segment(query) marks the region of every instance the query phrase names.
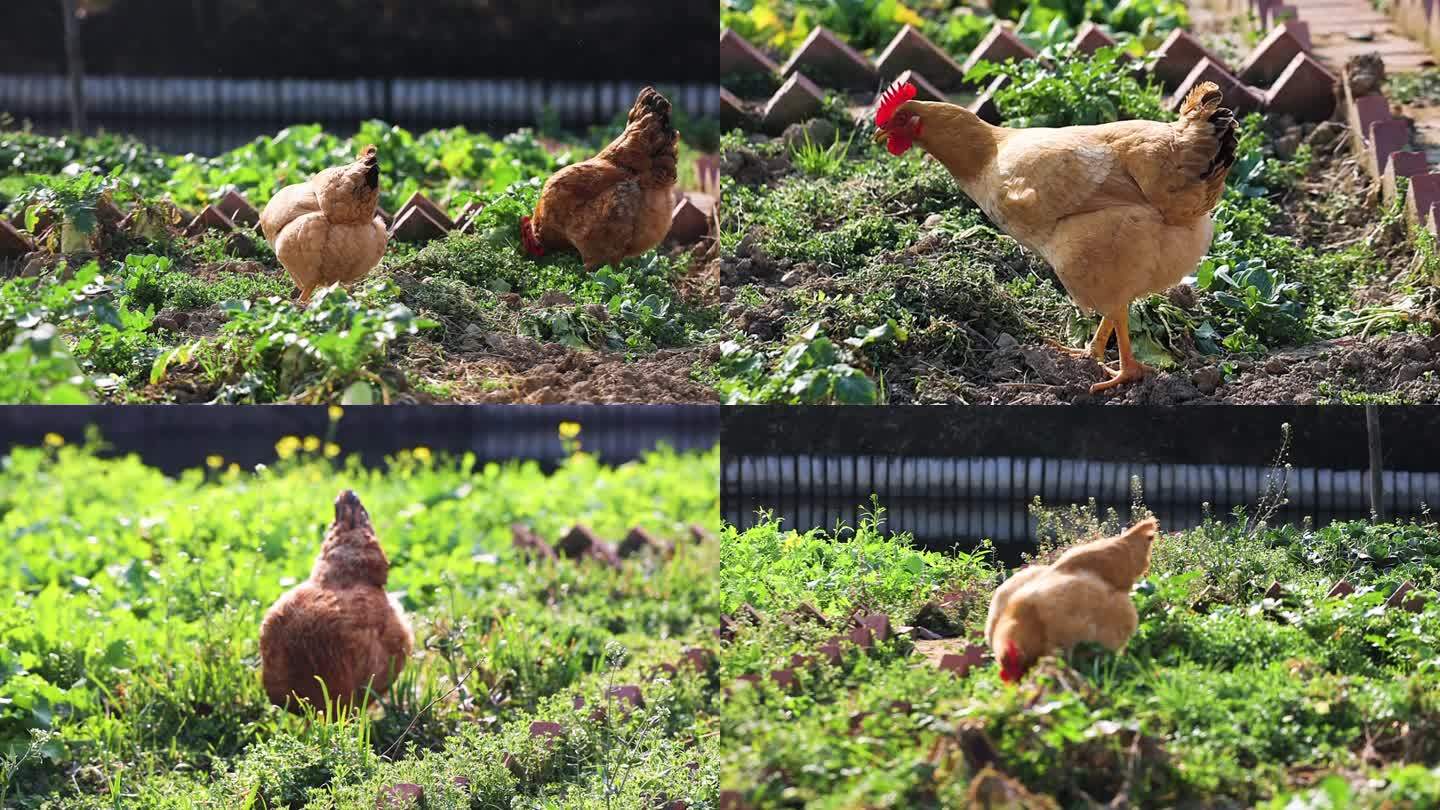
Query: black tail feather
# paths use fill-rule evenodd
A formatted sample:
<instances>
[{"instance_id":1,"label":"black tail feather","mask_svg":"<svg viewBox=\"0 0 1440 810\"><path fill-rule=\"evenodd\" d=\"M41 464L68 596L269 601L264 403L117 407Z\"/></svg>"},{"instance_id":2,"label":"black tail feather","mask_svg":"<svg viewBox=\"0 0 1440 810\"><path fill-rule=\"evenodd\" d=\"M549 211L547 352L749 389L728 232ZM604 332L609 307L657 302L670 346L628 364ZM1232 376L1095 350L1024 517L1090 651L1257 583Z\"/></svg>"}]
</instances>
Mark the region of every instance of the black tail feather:
<instances>
[{"instance_id":1,"label":"black tail feather","mask_svg":"<svg viewBox=\"0 0 1440 810\"><path fill-rule=\"evenodd\" d=\"M1233 112L1226 108L1218 108L1209 119L1219 143L1216 155L1207 167L1205 177L1212 177L1216 171L1228 170L1235 160L1238 143L1237 125Z\"/></svg>"}]
</instances>

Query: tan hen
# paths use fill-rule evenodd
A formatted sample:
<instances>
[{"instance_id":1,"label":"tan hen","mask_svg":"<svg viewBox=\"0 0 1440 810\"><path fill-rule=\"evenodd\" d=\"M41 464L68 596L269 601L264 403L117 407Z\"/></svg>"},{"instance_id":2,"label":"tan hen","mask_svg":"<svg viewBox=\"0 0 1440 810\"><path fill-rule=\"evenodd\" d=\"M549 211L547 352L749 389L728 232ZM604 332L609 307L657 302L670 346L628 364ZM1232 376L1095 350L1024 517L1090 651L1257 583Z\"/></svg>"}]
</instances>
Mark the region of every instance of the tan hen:
<instances>
[{"instance_id":1,"label":"tan hen","mask_svg":"<svg viewBox=\"0 0 1440 810\"><path fill-rule=\"evenodd\" d=\"M282 188L266 205L260 219L262 231L281 262L300 290L299 303L306 304L317 287L338 283L349 284L361 279L379 263L384 254L388 237L384 223L376 214L379 198L378 152L374 146L367 146L354 163L322 170L305 182Z\"/></svg>"},{"instance_id":2,"label":"tan hen","mask_svg":"<svg viewBox=\"0 0 1440 810\"><path fill-rule=\"evenodd\" d=\"M877 111L877 139L898 155L917 143L950 170L962 189L997 226L1049 263L1071 297L1084 309L1101 313L1102 320L1087 353L1101 363L1112 331L1117 337L1121 365L1110 380L1092 386L1093 393L1142 378L1146 369L1133 356L1128 327L1129 304L1136 298L1167 289L1192 272L1209 247L1213 232L1211 212L1220 198L1237 147L1236 122L1216 84L1208 82L1195 87L1184 100L1176 123L1136 120L1093 126L1015 129L989 125L964 107L945 103L916 101L914 85L900 84L887 91Z\"/></svg>"}]
</instances>

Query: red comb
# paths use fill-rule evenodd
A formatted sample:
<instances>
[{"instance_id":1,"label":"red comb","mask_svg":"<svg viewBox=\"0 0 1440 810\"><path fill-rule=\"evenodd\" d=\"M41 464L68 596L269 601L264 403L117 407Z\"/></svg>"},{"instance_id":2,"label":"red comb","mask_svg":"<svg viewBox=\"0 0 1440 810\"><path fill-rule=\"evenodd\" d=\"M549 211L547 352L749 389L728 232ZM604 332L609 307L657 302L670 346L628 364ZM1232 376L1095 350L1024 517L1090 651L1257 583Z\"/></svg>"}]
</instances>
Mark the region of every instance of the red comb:
<instances>
[{"instance_id":1,"label":"red comb","mask_svg":"<svg viewBox=\"0 0 1440 810\"><path fill-rule=\"evenodd\" d=\"M876 112L875 125L882 127L886 125L892 116L896 108L905 102L914 98L917 92L915 86L909 82L894 84L883 93Z\"/></svg>"},{"instance_id":2,"label":"red comb","mask_svg":"<svg viewBox=\"0 0 1440 810\"><path fill-rule=\"evenodd\" d=\"M540 257L545 255L545 251L536 234L532 222L531 217L525 216L521 218L520 226L523 246L527 253L533 256Z\"/></svg>"},{"instance_id":3,"label":"red comb","mask_svg":"<svg viewBox=\"0 0 1440 810\"><path fill-rule=\"evenodd\" d=\"M1002 680L1007 683L1017 681L1021 675L1021 654L1017 644L1013 640L1007 642L1000 658L1000 675Z\"/></svg>"}]
</instances>

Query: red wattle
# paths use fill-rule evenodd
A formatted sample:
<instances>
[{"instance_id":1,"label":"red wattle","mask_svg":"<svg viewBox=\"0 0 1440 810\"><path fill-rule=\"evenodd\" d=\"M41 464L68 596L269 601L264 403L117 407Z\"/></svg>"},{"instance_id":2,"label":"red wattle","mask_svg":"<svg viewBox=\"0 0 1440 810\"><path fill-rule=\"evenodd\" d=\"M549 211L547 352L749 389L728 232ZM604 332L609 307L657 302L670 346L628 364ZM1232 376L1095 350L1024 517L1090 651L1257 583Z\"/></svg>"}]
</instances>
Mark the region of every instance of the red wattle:
<instances>
[{"instance_id":1,"label":"red wattle","mask_svg":"<svg viewBox=\"0 0 1440 810\"><path fill-rule=\"evenodd\" d=\"M539 257L544 256L545 252L536 235L530 217L522 217L520 223L522 241L525 251L533 256Z\"/></svg>"},{"instance_id":2,"label":"red wattle","mask_svg":"<svg viewBox=\"0 0 1440 810\"><path fill-rule=\"evenodd\" d=\"M893 155L900 156L913 145L913 140L909 137L897 134L891 134L887 141L887 150Z\"/></svg>"}]
</instances>

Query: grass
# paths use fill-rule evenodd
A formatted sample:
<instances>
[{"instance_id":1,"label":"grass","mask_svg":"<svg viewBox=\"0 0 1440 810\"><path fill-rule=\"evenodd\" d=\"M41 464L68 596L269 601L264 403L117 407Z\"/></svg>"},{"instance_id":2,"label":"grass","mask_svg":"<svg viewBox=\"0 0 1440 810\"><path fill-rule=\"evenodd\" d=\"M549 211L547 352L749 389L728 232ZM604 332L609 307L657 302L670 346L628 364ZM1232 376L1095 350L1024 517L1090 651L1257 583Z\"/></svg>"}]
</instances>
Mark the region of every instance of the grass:
<instances>
[{"instance_id":1,"label":"grass","mask_svg":"<svg viewBox=\"0 0 1440 810\"><path fill-rule=\"evenodd\" d=\"M722 712L722 785L755 807L966 807L1002 783L1034 794L1023 806L1093 807L1123 793L1130 806L1429 807L1440 799L1440 609L1433 592L1440 583L1440 532L1432 524L1341 523L1318 529L1216 521L1157 540L1151 572L1134 590L1141 625L1123 654L1084 648L1066 659L1047 659L1017 686L1003 685L992 663L958 676L925 662L903 633L865 653L850 646L838 666L822 661L800 669L798 687L786 690L764 676L835 633L795 612L803 601L837 619L859 608L889 613L893 625L920 624L943 634L981 639L990 593L1003 576L988 546L945 554L917 550L908 536L887 534L879 511L856 527L830 531L785 529L772 519L743 532L727 526L722 533L722 610L757 607L759 624L740 623L721 657L722 683L732 686ZM1388 595L1406 579L1431 597L1418 614L1383 606ZM1089 513L1090 527L1061 536L1059 546L1117 529L1113 515L1105 526ZM1349 598L1326 598L1331 585L1343 578L1357 588ZM754 685L736 682L749 673L762 673ZM1278 580L1281 596L1266 596Z\"/></svg>"},{"instance_id":2,"label":"grass","mask_svg":"<svg viewBox=\"0 0 1440 810\"><path fill-rule=\"evenodd\" d=\"M733 131L722 138L722 164L755 167L777 161L780 168L726 176L720 226L722 293L729 305L721 328L737 361L721 367L720 388L725 401L818 401L799 395L783 358L821 336L838 345L893 321L891 336L843 350L838 361L865 374L878 387L874 401L972 401L993 395L997 384L1015 381L997 357L996 349L1037 347L1051 340L1079 347L1099 321L1074 307L1051 269L1000 231L964 195L945 169L916 149L896 158L859 132L870 125L837 113L834 144L794 146ZM1339 187L1339 161L1320 157L1306 144L1282 157L1274 147L1282 134L1254 115L1243 123L1238 157L1215 215L1215 240L1181 297L1158 295L1135 302L1130 322L1138 356L1152 366L1174 370L1256 364L1278 352L1344 336L1428 335L1429 278L1390 271L1410 263L1419 247L1387 242L1389 211L1354 222L1354 189ZM1010 119L1049 127L1137 117L1166 118L1159 88L1116 73L1114 51L1087 58L1059 46L1041 60L982 69L1012 76L998 103Z\"/></svg>"},{"instance_id":3,"label":"grass","mask_svg":"<svg viewBox=\"0 0 1440 810\"><path fill-rule=\"evenodd\" d=\"M651 806L664 796L703 807L716 785L713 675L673 666L687 647L713 647L715 544L690 544L687 524L716 525L718 453L677 454L663 449L613 469L578 451L548 476L533 463L481 464L415 447L370 470L321 437L290 437L277 444L277 462L246 472L220 458L170 479L135 457L111 458L55 439L46 448L11 448L0 471L0 580L8 597L0 615L0 802L6 808L373 808L380 790L403 782L422 785L430 808L609 808ZM308 574L338 490L349 487L361 494L392 565L388 588L399 595L416 628L416 651L380 708L331 722L294 717L269 704L258 679L258 622L271 601ZM550 540L580 522L613 539L637 525L680 543L668 562L642 554L615 571L592 562L528 560L511 548L510 523L526 523ZM640 686L645 706L629 711L610 690L623 684ZM531 737L531 722L559 722L566 733L553 743Z\"/></svg>"},{"instance_id":4,"label":"grass","mask_svg":"<svg viewBox=\"0 0 1440 810\"><path fill-rule=\"evenodd\" d=\"M313 126L294 127L213 158L167 155L122 137L56 138L21 132L0 132L0 208L40 236L46 213L59 223L37 258L14 264L0 288L0 363L12 382L0 387L0 402L337 402L358 385L371 402L415 396L474 402L497 379L500 393L524 390L533 368L562 355L604 352L625 365L648 359L665 348L694 352L712 340L718 313L690 283L702 270L702 259L661 249L592 274L585 272L577 255L558 252L537 261L519 249L519 218L533 210L543 179L570 162L588 157L612 134L604 127L585 135L542 136L525 129L500 139L456 129L418 133L368 121L353 139L340 139ZM234 188L259 209L275 191L324 167L349 162L365 142L380 145L382 208L392 211L417 190L454 212L471 203L485 206L470 229L423 246L396 242L359 290L332 293L332 317L310 318L293 303L294 285L256 229L185 236L170 201L192 213ZM287 373L281 366L294 364L265 346L350 343L374 347L373 351L342 350L348 356L319 373ZM102 215L105 200L144 212L123 225ZM260 308L276 320L254 330L236 322L235 314ZM682 174L695 175L696 147L682 145ZM674 372L703 399L706 390L682 367ZM375 326L398 319L407 324L393 335ZM714 139L701 120L686 135ZM48 339L25 334L43 324ZM510 347L497 361L494 345Z\"/></svg>"}]
</instances>

